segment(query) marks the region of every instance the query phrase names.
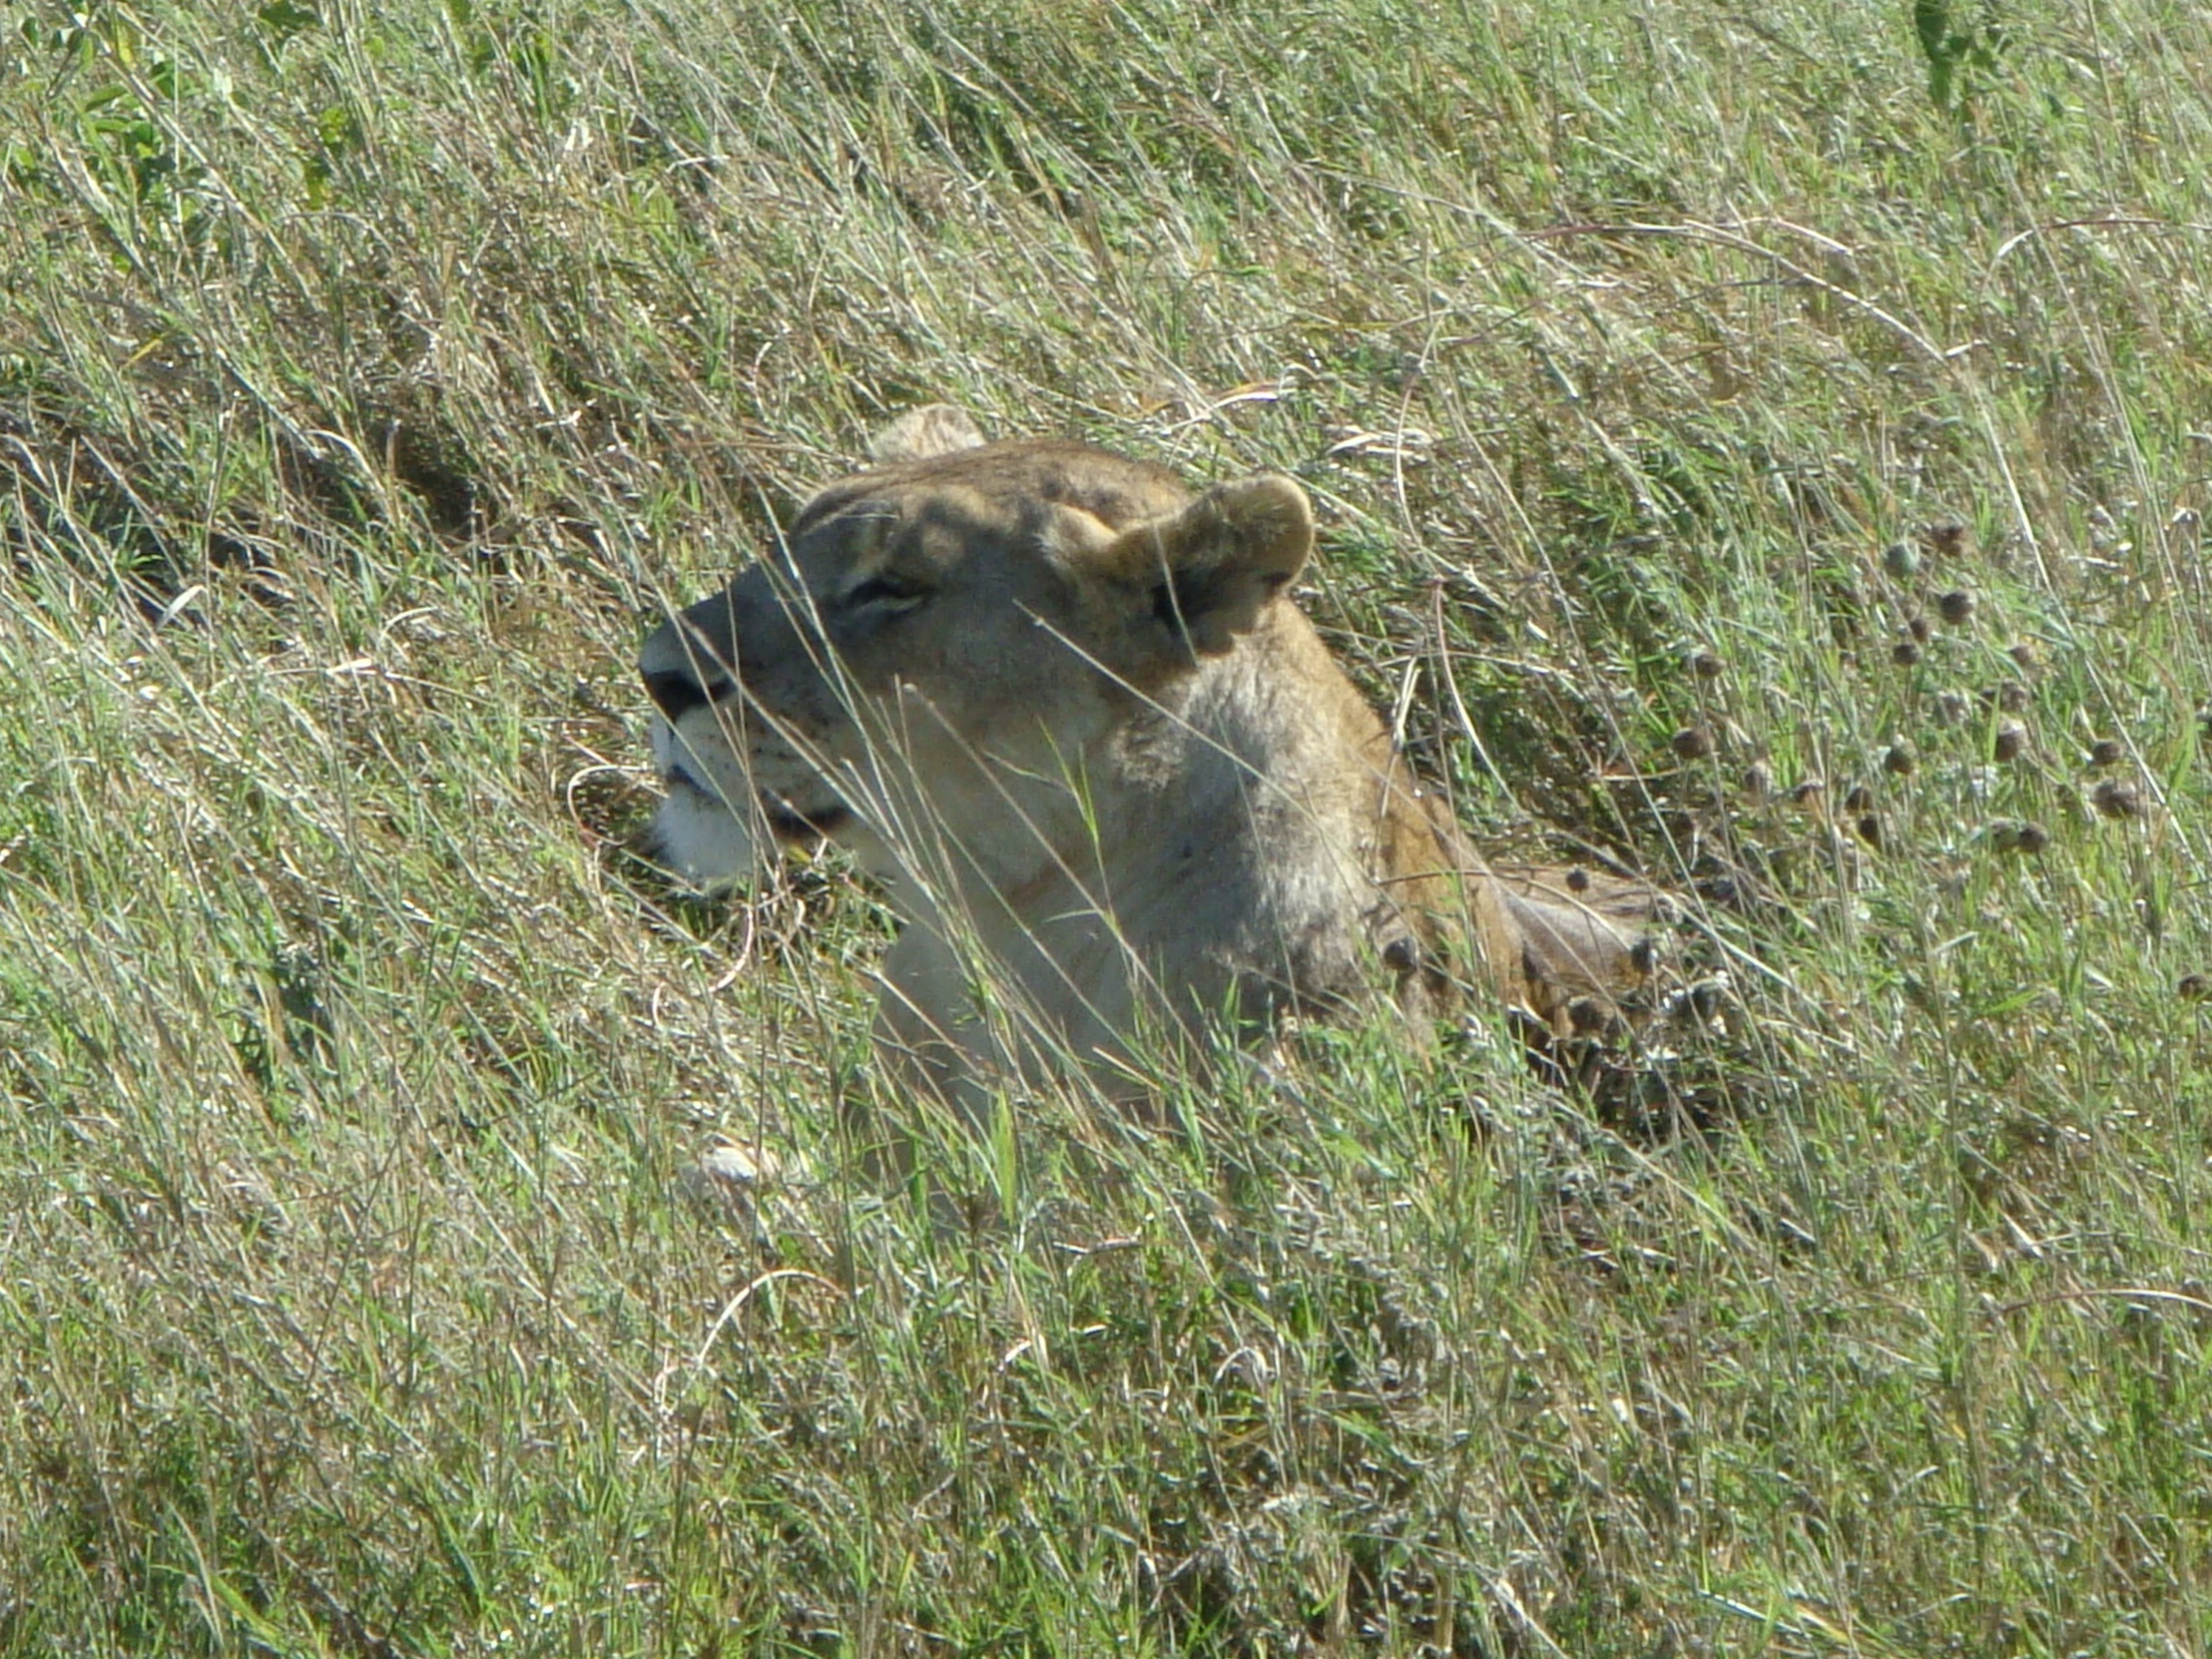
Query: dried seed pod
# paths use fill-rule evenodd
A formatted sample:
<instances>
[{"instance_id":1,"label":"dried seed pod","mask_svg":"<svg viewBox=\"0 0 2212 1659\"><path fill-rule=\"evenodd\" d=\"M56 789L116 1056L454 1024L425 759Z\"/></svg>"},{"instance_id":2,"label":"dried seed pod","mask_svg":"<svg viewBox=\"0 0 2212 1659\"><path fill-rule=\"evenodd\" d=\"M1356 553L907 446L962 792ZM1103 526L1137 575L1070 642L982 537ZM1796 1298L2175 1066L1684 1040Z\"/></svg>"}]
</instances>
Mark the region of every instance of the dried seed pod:
<instances>
[{"instance_id":1,"label":"dried seed pod","mask_svg":"<svg viewBox=\"0 0 2212 1659\"><path fill-rule=\"evenodd\" d=\"M2192 972L2181 976L2176 987L2177 996L2189 1001L2204 1001L2212 998L2212 977L2202 972Z\"/></svg>"},{"instance_id":2,"label":"dried seed pod","mask_svg":"<svg viewBox=\"0 0 2212 1659\"><path fill-rule=\"evenodd\" d=\"M1954 589L1941 594L1937 601L1937 612L1943 622L1950 626L1960 626L1967 622L1973 614L1975 603L1971 593L1963 589Z\"/></svg>"},{"instance_id":3,"label":"dried seed pod","mask_svg":"<svg viewBox=\"0 0 2212 1659\"><path fill-rule=\"evenodd\" d=\"M1714 681L1721 677L1724 667L1719 657L1707 650L1701 649L1691 652L1687 660L1687 666L1694 677L1702 681Z\"/></svg>"},{"instance_id":4,"label":"dried seed pod","mask_svg":"<svg viewBox=\"0 0 2212 1659\"><path fill-rule=\"evenodd\" d=\"M1709 1022L1720 1013L1726 1000L1728 987L1725 978L1709 977L1694 982L1685 989L1684 1002L1689 1013L1700 1022Z\"/></svg>"},{"instance_id":5,"label":"dried seed pod","mask_svg":"<svg viewBox=\"0 0 2212 1659\"><path fill-rule=\"evenodd\" d=\"M2028 746L2028 732L2019 722L2007 721L2000 725L1994 734L1993 745L1994 758L2001 763L2010 763L2018 759Z\"/></svg>"},{"instance_id":6,"label":"dried seed pod","mask_svg":"<svg viewBox=\"0 0 2212 1659\"><path fill-rule=\"evenodd\" d=\"M1694 761L1711 756L1714 751L1714 740L1709 730L1702 726L1690 726L1677 731L1670 742L1674 753L1683 760Z\"/></svg>"},{"instance_id":7,"label":"dried seed pod","mask_svg":"<svg viewBox=\"0 0 2212 1659\"><path fill-rule=\"evenodd\" d=\"M2007 653L2016 666L2024 673L2033 673L2041 666L2040 654L2032 641L2019 641L2010 646Z\"/></svg>"},{"instance_id":8,"label":"dried seed pod","mask_svg":"<svg viewBox=\"0 0 2212 1659\"><path fill-rule=\"evenodd\" d=\"M2028 703L2028 691L2025 685L2016 681L2006 681L1999 685L1991 695L1996 708L2006 713L2018 713L2024 711Z\"/></svg>"},{"instance_id":9,"label":"dried seed pod","mask_svg":"<svg viewBox=\"0 0 2212 1659\"><path fill-rule=\"evenodd\" d=\"M1614 1022L1614 1011L1602 998L1586 995L1572 999L1567 1005L1566 1014L1572 1030L1576 1035L1588 1037L1603 1035Z\"/></svg>"},{"instance_id":10,"label":"dried seed pod","mask_svg":"<svg viewBox=\"0 0 2212 1659\"><path fill-rule=\"evenodd\" d=\"M1892 660L1896 666L1910 668L1917 665L1921 659L1921 646L1909 637L1896 643L1892 649Z\"/></svg>"},{"instance_id":11,"label":"dried seed pod","mask_svg":"<svg viewBox=\"0 0 2212 1659\"><path fill-rule=\"evenodd\" d=\"M1858 819L1856 829L1859 835L1867 844L1879 850L1883 845L1883 825L1879 816L1869 812Z\"/></svg>"},{"instance_id":12,"label":"dried seed pod","mask_svg":"<svg viewBox=\"0 0 2212 1659\"><path fill-rule=\"evenodd\" d=\"M1816 807L1825 793L1826 785L1822 779L1814 777L1802 781L1790 790L1789 798L1793 805L1806 808Z\"/></svg>"},{"instance_id":13,"label":"dried seed pod","mask_svg":"<svg viewBox=\"0 0 2212 1659\"><path fill-rule=\"evenodd\" d=\"M1883 565L1888 574L1901 582L1910 580L1916 573L1919 567L1919 554L1908 542L1896 542L1885 548L1883 555Z\"/></svg>"},{"instance_id":14,"label":"dried seed pod","mask_svg":"<svg viewBox=\"0 0 2212 1659\"><path fill-rule=\"evenodd\" d=\"M1933 629L1924 615L1917 613L1909 618L1905 626L1908 633L1915 642L1925 645L1933 638Z\"/></svg>"},{"instance_id":15,"label":"dried seed pod","mask_svg":"<svg viewBox=\"0 0 2212 1659\"><path fill-rule=\"evenodd\" d=\"M1964 720L1968 711L1967 700L1960 692L1947 689L1937 693L1933 702L1932 713L1938 726L1954 726Z\"/></svg>"},{"instance_id":16,"label":"dried seed pod","mask_svg":"<svg viewBox=\"0 0 2212 1659\"><path fill-rule=\"evenodd\" d=\"M1963 550L1966 526L1955 520L1935 521L1922 527L1921 535L1936 552L1946 557L1955 556Z\"/></svg>"},{"instance_id":17,"label":"dried seed pod","mask_svg":"<svg viewBox=\"0 0 2212 1659\"><path fill-rule=\"evenodd\" d=\"M2118 764L2124 757L2123 747L2118 740L2110 738L2096 740L2090 750L2087 763L2091 768L2102 770Z\"/></svg>"},{"instance_id":18,"label":"dried seed pod","mask_svg":"<svg viewBox=\"0 0 2212 1659\"><path fill-rule=\"evenodd\" d=\"M2023 853L2033 855L2042 853L2049 846L2049 832L2040 823L2026 822L2018 827L2017 847Z\"/></svg>"},{"instance_id":19,"label":"dried seed pod","mask_svg":"<svg viewBox=\"0 0 2212 1659\"><path fill-rule=\"evenodd\" d=\"M2022 827L2012 821L2000 820L1990 824L1986 830L1987 843L1994 850L2000 852L2013 852L2020 848L2022 837Z\"/></svg>"},{"instance_id":20,"label":"dried seed pod","mask_svg":"<svg viewBox=\"0 0 2212 1659\"><path fill-rule=\"evenodd\" d=\"M1578 865L1566 871L1565 884L1571 892L1579 893L1586 892L1591 884L1591 877L1588 871Z\"/></svg>"},{"instance_id":21,"label":"dried seed pod","mask_svg":"<svg viewBox=\"0 0 2212 1659\"><path fill-rule=\"evenodd\" d=\"M2108 779L2099 783L2091 793L2092 804L2102 816L2113 819L2135 819L2143 816L2143 805L2139 791L2132 783L2119 779Z\"/></svg>"},{"instance_id":22,"label":"dried seed pod","mask_svg":"<svg viewBox=\"0 0 2212 1659\"><path fill-rule=\"evenodd\" d=\"M1755 762L1745 769L1742 781L1742 790L1749 803L1756 806L1765 804L1771 795L1773 788L1771 770L1763 763Z\"/></svg>"},{"instance_id":23,"label":"dried seed pod","mask_svg":"<svg viewBox=\"0 0 2212 1659\"><path fill-rule=\"evenodd\" d=\"M1900 777L1911 777L1916 770L1917 760L1914 750L1908 743L1901 741L1892 746L1886 753L1883 760L1884 772Z\"/></svg>"},{"instance_id":24,"label":"dried seed pod","mask_svg":"<svg viewBox=\"0 0 2212 1659\"><path fill-rule=\"evenodd\" d=\"M1655 971L1659 962L1659 944L1649 934L1638 938L1630 947L1629 960L1632 969L1641 976L1647 977Z\"/></svg>"}]
</instances>

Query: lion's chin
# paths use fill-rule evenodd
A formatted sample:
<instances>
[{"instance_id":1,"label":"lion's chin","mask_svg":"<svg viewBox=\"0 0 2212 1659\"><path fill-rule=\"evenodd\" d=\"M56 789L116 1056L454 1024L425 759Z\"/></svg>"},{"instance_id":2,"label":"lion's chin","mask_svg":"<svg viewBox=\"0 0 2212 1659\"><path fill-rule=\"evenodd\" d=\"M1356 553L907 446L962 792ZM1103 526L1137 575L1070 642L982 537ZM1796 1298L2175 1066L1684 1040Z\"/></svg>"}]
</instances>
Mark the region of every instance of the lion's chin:
<instances>
[{"instance_id":1,"label":"lion's chin","mask_svg":"<svg viewBox=\"0 0 2212 1659\"><path fill-rule=\"evenodd\" d=\"M695 787L687 778L670 779L670 793L656 813L651 837L660 860L688 880L711 890L747 880L758 874L775 849L762 846L741 818L725 802Z\"/></svg>"},{"instance_id":2,"label":"lion's chin","mask_svg":"<svg viewBox=\"0 0 2212 1659\"><path fill-rule=\"evenodd\" d=\"M755 834L747 818L679 765L671 768L664 778L670 792L656 815L651 833L661 860L697 885L711 889L750 879L774 860L779 845L816 846L852 824L851 812L837 802L801 809L775 797L762 801L757 819L770 834L766 841Z\"/></svg>"}]
</instances>

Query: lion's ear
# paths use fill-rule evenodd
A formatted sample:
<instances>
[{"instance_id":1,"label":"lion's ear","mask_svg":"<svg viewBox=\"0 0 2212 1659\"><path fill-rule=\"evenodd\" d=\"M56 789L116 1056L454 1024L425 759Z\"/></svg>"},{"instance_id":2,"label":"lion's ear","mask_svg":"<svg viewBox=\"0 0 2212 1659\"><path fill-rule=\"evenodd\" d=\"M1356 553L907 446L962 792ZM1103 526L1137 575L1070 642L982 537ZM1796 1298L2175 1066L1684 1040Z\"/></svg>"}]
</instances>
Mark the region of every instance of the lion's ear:
<instances>
[{"instance_id":1,"label":"lion's ear","mask_svg":"<svg viewBox=\"0 0 2212 1659\"><path fill-rule=\"evenodd\" d=\"M1306 493L1294 480L1279 474L1263 474L1213 487L1176 513L1131 527L1118 536L1108 555L1122 580L1140 595L1156 623L1197 655L1219 655L1257 625L1267 606L1299 575L1312 549L1315 525Z\"/></svg>"},{"instance_id":2,"label":"lion's ear","mask_svg":"<svg viewBox=\"0 0 2212 1659\"><path fill-rule=\"evenodd\" d=\"M957 406L933 402L911 409L875 433L868 442L869 457L880 466L921 460L985 444L985 438L971 416Z\"/></svg>"}]
</instances>

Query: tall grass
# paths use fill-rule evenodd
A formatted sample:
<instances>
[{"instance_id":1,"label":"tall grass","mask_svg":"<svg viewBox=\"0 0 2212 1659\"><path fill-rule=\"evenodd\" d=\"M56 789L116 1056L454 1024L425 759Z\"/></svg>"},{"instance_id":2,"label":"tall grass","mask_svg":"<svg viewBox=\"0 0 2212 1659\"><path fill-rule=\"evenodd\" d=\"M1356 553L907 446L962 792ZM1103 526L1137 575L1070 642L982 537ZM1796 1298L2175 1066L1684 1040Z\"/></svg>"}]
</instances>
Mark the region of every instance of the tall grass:
<instances>
[{"instance_id":1,"label":"tall grass","mask_svg":"<svg viewBox=\"0 0 2212 1659\"><path fill-rule=\"evenodd\" d=\"M13 7L0 76L0 1652L606 1653L1028 1651L2185 1654L2212 1646L2212 1337L2205 727L2212 635L2201 522L2212 464L2212 22L2174 3L1899 5L1034 5L177 4ZM1484 835L1625 857L1693 895L1688 951L1735 982L1735 1036L1701 1057L1695 1124L1543 1086L1483 1026L1426 1057L1374 1030L1319 1034L1296 1086L1235 1076L1148 1140L1046 1099L941 1152L988 1201L959 1229L854 1171L842 1103L869 1097L866 970L889 930L876 898L830 862L720 907L677 894L622 850L649 809L629 662L644 624L713 586L889 411L957 400L1000 433L1077 432L1212 478L1269 465L1301 476L1326 518L1311 608ZM699 1172L720 1145L781 1172L751 1184Z\"/></svg>"}]
</instances>

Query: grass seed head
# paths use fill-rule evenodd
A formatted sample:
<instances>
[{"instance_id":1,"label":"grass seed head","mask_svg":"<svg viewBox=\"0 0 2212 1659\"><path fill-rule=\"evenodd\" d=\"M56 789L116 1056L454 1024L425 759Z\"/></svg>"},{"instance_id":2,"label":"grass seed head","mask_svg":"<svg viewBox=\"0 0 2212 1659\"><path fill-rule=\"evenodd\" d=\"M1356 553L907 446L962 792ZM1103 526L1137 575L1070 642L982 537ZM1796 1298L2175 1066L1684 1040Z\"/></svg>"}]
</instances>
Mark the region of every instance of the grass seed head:
<instances>
[{"instance_id":1,"label":"grass seed head","mask_svg":"<svg viewBox=\"0 0 2212 1659\"><path fill-rule=\"evenodd\" d=\"M1614 1015L1610 1006L1600 997L1585 995L1573 999L1567 1006L1566 1013L1572 1029L1576 1035L1594 1036L1604 1034L1613 1023Z\"/></svg>"},{"instance_id":2,"label":"grass seed head","mask_svg":"<svg viewBox=\"0 0 2212 1659\"><path fill-rule=\"evenodd\" d=\"M1963 552L1966 527L1962 522L1955 520L1940 520L1922 526L1921 536L1935 552L1945 557L1954 557Z\"/></svg>"},{"instance_id":3,"label":"grass seed head","mask_svg":"<svg viewBox=\"0 0 2212 1659\"><path fill-rule=\"evenodd\" d=\"M2092 803L2100 815L2110 819L2121 820L2142 818L2144 809L2140 793L2132 782L2120 779L2106 779L2097 784L2091 795Z\"/></svg>"},{"instance_id":4,"label":"grass seed head","mask_svg":"<svg viewBox=\"0 0 2212 1659\"><path fill-rule=\"evenodd\" d=\"M1684 1005L1690 1016L1701 1023L1710 1023L1721 1013L1728 1000L1728 986L1723 979L1709 977L1696 981L1687 988L1684 998Z\"/></svg>"}]
</instances>

